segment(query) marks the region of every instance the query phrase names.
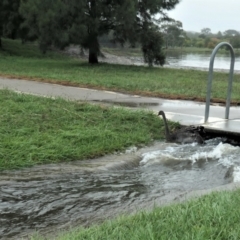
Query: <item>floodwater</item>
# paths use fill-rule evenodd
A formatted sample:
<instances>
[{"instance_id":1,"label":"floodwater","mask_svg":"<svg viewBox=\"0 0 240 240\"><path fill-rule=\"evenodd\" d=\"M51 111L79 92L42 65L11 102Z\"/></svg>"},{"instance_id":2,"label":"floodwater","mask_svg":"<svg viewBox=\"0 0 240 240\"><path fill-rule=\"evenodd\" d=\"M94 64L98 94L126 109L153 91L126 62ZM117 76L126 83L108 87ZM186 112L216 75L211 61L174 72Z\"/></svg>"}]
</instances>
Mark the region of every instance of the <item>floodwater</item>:
<instances>
[{"instance_id":1,"label":"floodwater","mask_svg":"<svg viewBox=\"0 0 240 240\"><path fill-rule=\"evenodd\" d=\"M238 182L240 174L239 161L240 148L223 142L221 138L207 140L206 145L199 145L193 144L181 145L158 142L152 146L139 149L132 148L123 153L118 153L93 160L79 161L63 164L56 164L44 165L16 171L6 171L1 173L0 180L0 239L18 239L37 231L43 234L49 234L78 225L87 226L113 217L120 214L134 212L140 209L150 209L156 202L160 205L169 203L192 191L212 188L234 182Z\"/></svg>"},{"instance_id":2,"label":"floodwater","mask_svg":"<svg viewBox=\"0 0 240 240\"><path fill-rule=\"evenodd\" d=\"M205 70L209 70L209 65L211 54L211 52L191 53L181 52L172 50L166 53L166 63L163 67L182 68L193 68ZM145 65L143 57L139 56L140 57L130 56L118 56L104 52L104 57L99 57L99 62L105 62L115 64L134 65L138 66ZM217 52L214 62L214 69L220 71L229 71L230 67L231 57L228 49L225 53L221 52ZM65 52L70 55L85 58L81 56L80 48L75 46L71 46L66 48ZM240 71L240 54L235 52L235 65L234 69L238 72ZM87 55L86 52L85 59Z\"/></svg>"},{"instance_id":3,"label":"floodwater","mask_svg":"<svg viewBox=\"0 0 240 240\"><path fill-rule=\"evenodd\" d=\"M168 52L167 55L166 59L169 64L169 66L174 67L180 67L199 68L208 69L210 61L211 53L186 53L172 52ZM214 69L225 70L230 70L231 56L230 54L227 50L225 54L221 53L222 54L218 53L217 54L214 61ZM240 71L240 55L236 53L235 58L235 64L234 69L238 71Z\"/></svg>"}]
</instances>

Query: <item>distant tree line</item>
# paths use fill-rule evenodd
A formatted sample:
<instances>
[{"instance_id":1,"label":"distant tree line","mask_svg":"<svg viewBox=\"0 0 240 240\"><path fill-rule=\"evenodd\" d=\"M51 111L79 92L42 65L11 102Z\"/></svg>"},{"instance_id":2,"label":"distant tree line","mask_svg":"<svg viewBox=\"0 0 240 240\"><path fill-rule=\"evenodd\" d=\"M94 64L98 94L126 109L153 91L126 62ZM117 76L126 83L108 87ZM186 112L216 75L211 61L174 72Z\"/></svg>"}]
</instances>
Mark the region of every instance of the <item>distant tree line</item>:
<instances>
[{"instance_id":1,"label":"distant tree line","mask_svg":"<svg viewBox=\"0 0 240 240\"><path fill-rule=\"evenodd\" d=\"M184 31L181 21L176 21L173 19L168 19L167 23L163 20L161 25L159 26L159 30L162 34L163 40L163 47L166 49L170 48L172 49L176 47L188 47L207 48L212 49L219 43L225 41L231 43L234 48L239 49L240 47L240 32L236 30L230 29L223 32L219 31L216 33L211 33L211 28L205 28L198 32L188 31ZM100 38L101 43L108 47L114 47L119 46L114 42L110 40L112 39L111 35L105 35Z\"/></svg>"},{"instance_id":2,"label":"distant tree line","mask_svg":"<svg viewBox=\"0 0 240 240\"><path fill-rule=\"evenodd\" d=\"M166 22L170 20L165 12L172 9L178 4L180 0L69 0L0 0L0 47L2 46L1 41L1 37L13 38L21 38L23 43L27 41L37 41L42 52L44 53L53 46L58 48L63 49L70 44L76 44L89 50L89 63L98 63L98 56L100 52L100 46L99 39L104 36L111 36L111 41L121 43L123 46L126 42L133 47L138 43L141 47L145 61L150 65L155 64L163 65L165 60L164 53L162 49L165 39L164 34L160 28L161 22ZM169 33L168 38L169 44L173 44L173 39Z\"/></svg>"},{"instance_id":3,"label":"distant tree line","mask_svg":"<svg viewBox=\"0 0 240 240\"><path fill-rule=\"evenodd\" d=\"M210 28L204 28L199 32L186 32L185 35L186 36L183 45L186 47L191 47L208 48L212 49L213 48L219 43L225 41L225 42L229 42L233 47L237 49L240 48L240 32L236 30L230 29L227 30L223 32L219 31L216 33L212 33Z\"/></svg>"}]
</instances>

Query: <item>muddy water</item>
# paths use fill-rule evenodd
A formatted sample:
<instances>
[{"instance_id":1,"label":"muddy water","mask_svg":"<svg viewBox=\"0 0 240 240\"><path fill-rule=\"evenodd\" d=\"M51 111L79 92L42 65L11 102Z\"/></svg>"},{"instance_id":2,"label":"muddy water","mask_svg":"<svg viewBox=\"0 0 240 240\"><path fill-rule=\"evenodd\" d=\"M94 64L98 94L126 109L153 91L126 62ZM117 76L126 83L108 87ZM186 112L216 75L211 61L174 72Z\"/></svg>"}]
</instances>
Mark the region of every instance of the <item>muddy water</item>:
<instances>
[{"instance_id":1,"label":"muddy water","mask_svg":"<svg viewBox=\"0 0 240 240\"><path fill-rule=\"evenodd\" d=\"M86 226L96 223L123 213L127 213L153 206L155 201L165 204L193 190L208 189L223 185L238 180L238 156L240 152L239 147L234 147L228 144L223 144L220 139L208 140L207 145L181 145L161 143L157 143L153 146L137 150L133 148L123 154L116 154L93 160L83 161L78 161L67 164L40 166L29 169L1 173L0 182L0 233L1 239L18 239L26 236L36 230L44 234L48 234L60 229L65 229L71 226L81 225Z\"/></svg>"}]
</instances>

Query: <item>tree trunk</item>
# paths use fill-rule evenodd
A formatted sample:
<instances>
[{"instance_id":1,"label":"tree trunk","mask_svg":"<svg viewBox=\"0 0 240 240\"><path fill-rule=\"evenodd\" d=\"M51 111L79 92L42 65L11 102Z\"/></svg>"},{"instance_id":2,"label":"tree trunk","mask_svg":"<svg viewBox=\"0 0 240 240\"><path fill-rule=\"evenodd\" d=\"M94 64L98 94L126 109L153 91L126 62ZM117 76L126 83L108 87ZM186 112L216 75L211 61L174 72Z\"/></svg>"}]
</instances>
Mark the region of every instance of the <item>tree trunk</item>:
<instances>
[{"instance_id":1,"label":"tree trunk","mask_svg":"<svg viewBox=\"0 0 240 240\"><path fill-rule=\"evenodd\" d=\"M96 52L92 51L89 49L89 63L93 64L97 64L98 62L98 54Z\"/></svg>"},{"instance_id":2,"label":"tree trunk","mask_svg":"<svg viewBox=\"0 0 240 240\"><path fill-rule=\"evenodd\" d=\"M89 37L89 63L93 64L97 64L98 62L98 56L100 51L99 49L99 45L97 37L97 35L93 35Z\"/></svg>"}]
</instances>

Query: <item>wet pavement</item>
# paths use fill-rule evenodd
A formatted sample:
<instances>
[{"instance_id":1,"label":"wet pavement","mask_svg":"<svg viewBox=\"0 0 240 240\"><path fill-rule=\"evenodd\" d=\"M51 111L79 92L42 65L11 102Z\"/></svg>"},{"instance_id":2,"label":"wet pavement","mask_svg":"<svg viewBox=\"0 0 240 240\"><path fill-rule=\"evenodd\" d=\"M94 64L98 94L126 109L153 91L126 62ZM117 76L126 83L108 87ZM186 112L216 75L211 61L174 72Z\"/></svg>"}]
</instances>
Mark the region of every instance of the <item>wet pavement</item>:
<instances>
[{"instance_id":1,"label":"wet pavement","mask_svg":"<svg viewBox=\"0 0 240 240\"><path fill-rule=\"evenodd\" d=\"M160 110L166 111L166 117L183 125L203 125L206 129L210 129L212 131L217 131L228 132L240 135L240 107L233 106L230 109L229 121L224 119L225 113L225 107L221 106L210 106L210 111L208 123L204 123L205 103L191 101L175 100L169 100L158 98L145 97L134 95L125 94L108 91L104 91L82 88L65 86L54 84L43 83L39 82L15 79L9 79L0 77L0 88L5 88L24 93L50 97L60 97L71 100L80 101L86 101L96 103L101 103L124 106L134 108L143 108L157 112Z\"/></svg>"}]
</instances>

